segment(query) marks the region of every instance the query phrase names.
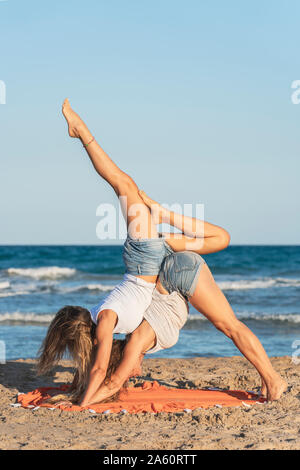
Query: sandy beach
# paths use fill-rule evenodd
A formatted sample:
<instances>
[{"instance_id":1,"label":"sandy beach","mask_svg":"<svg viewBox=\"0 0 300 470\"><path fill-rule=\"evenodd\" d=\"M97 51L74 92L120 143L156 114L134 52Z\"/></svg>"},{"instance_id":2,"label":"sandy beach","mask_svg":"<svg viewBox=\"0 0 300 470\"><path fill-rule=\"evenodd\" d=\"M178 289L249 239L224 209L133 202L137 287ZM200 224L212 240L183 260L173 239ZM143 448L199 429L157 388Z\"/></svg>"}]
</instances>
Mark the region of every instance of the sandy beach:
<instances>
[{"instance_id":1,"label":"sandy beach","mask_svg":"<svg viewBox=\"0 0 300 470\"><path fill-rule=\"evenodd\" d=\"M230 408L202 410L196 410L191 413L173 413L126 415L93 415L87 411L77 413L58 410L39 409L35 411L11 407L10 403L15 403L17 392L28 392L40 386L67 383L71 378L71 363L64 361L57 367L54 375L45 379L35 375L35 360L16 360L0 366L1 402L0 449L105 449L109 450L164 449L300 449L300 388L299 379L300 365L293 364L290 357L282 357L272 358L273 365L288 381L289 389L279 402L257 405L247 408ZM172 359L145 359L143 366L143 376L131 380L130 387L145 380L157 380L160 384L184 388L195 388L218 387L225 389L257 390L259 379L254 369L242 357L224 358L214 358Z\"/></svg>"}]
</instances>

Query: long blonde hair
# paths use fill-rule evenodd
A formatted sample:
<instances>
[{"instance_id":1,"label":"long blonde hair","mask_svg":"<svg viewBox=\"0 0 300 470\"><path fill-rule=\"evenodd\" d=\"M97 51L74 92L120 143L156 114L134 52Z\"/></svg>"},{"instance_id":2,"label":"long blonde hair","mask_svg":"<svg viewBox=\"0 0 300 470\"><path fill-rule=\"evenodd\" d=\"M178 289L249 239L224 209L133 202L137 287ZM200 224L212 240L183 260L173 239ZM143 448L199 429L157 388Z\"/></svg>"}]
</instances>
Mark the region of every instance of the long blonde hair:
<instances>
[{"instance_id":1,"label":"long blonde hair","mask_svg":"<svg viewBox=\"0 0 300 470\"><path fill-rule=\"evenodd\" d=\"M69 354L74 362L74 365L76 369L71 386L68 391L68 399L74 403L79 403L87 386L90 371L95 359L96 347L96 325L92 322L90 314L88 310L79 306L66 306L59 310L49 326L46 336L39 351L37 370L39 375L44 375L50 372L54 367L63 357L65 353ZM114 340L113 342L110 360L106 376L104 382L107 382L118 366L122 358L126 340ZM59 394L49 400L53 403L62 399L66 399L66 395ZM118 398L118 393L109 399L110 401Z\"/></svg>"}]
</instances>

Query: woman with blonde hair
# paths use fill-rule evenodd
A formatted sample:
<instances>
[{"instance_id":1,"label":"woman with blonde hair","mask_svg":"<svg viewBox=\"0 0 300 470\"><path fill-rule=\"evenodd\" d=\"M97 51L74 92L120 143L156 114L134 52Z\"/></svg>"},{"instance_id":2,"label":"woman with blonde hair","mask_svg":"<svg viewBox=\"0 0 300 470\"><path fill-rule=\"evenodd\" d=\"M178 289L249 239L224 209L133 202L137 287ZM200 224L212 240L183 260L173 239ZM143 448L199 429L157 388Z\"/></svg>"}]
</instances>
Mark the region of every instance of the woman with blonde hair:
<instances>
[{"instance_id":1,"label":"woman with blonde hair","mask_svg":"<svg viewBox=\"0 0 300 470\"><path fill-rule=\"evenodd\" d=\"M89 311L83 307L77 306L65 306L57 312L48 329L47 334L40 349L40 355L38 361L37 369L39 375L45 375L64 357L66 353L72 358L75 370L73 380L68 390L67 396L69 401L73 403L80 403L87 386L90 372L95 360L96 348L96 326L93 322ZM112 346L109 362L104 383L107 383L121 361L126 340L114 340ZM53 403L59 402L66 399L66 395L59 394L49 400ZM109 399L113 399L118 395L116 394Z\"/></svg>"}]
</instances>

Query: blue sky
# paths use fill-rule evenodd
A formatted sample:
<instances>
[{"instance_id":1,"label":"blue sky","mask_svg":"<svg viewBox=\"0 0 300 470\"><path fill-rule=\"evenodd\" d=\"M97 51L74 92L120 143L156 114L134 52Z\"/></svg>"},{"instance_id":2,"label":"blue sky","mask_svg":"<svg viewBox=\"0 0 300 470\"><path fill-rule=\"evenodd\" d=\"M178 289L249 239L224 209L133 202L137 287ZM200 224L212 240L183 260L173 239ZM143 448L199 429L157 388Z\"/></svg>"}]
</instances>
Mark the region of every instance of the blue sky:
<instances>
[{"instance_id":1,"label":"blue sky","mask_svg":"<svg viewBox=\"0 0 300 470\"><path fill-rule=\"evenodd\" d=\"M1 48L0 79L6 83L6 105L0 105L0 196L0 244L55 244L100 243L96 236L96 207L102 203L115 203L115 197L109 186L97 177L79 142L69 140L60 110L63 99L68 97L111 157L136 180L138 185L159 201L171 203L205 203L205 219L225 227L231 234L233 244L298 244L300 231L299 202L300 105L291 104L291 83L300 78L299 57L299 29L300 3L295 0L287 2L266 0L236 1L117 0L53 1L8 0L0 3L0 32Z\"/></svg>"}]
</instances>

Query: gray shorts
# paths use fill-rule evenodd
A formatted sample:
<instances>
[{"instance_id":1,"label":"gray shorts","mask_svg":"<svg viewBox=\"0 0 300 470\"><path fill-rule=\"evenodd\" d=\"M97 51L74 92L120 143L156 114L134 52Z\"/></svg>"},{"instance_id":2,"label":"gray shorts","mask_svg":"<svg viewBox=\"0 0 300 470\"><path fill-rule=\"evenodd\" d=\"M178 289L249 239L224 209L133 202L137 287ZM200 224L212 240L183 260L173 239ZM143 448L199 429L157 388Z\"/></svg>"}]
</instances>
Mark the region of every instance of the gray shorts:
<instances>
[{"instance_id":1,"label":"gray shorts","mask_svg":"<svg viewBox=\"0 0 300 470\"><path fill-rule=\"evenodd\" d=\"M160 293L157 289L155 289L152 298L152 302L144 314L144 319L147 320L150 325L153 329L156 335L156 345L146 353L151 354L163 349L169 348L177 343L180 329L183 327L187 320L189 309L186 299L179 293L174 291L173 293L165 295Z\"/></svg>"},{"instance_id":2,"label":"gray shorts","mask_svg":"<svg viewBox=\"0 0 300 470\"><path fill-rule=\"evenodd\" d=\"M170 293L177 291L185 297L188 298L193 296L197 284L201 269L205 261L201 256L193 252L187 251L170 254L170 255L165 258L162 264L159 276L160 281L164 288Z\"/></svg>"}]
</instances>

